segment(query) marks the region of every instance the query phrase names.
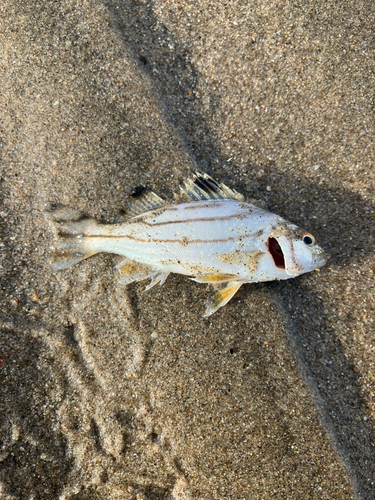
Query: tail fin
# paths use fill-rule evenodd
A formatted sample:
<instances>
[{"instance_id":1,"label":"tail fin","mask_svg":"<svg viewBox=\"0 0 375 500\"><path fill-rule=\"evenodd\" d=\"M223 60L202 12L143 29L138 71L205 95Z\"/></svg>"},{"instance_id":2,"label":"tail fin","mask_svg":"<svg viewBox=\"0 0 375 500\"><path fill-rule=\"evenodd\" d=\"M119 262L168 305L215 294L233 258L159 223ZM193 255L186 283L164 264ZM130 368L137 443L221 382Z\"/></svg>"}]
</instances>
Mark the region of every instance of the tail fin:
<instances>
[{"instance_id":1,"label":"tail fin","mask_svg":"<svg viewBox=\"0 0 375 500\"><path fill-rule=\"evenodd\" d=\"M76 211L71 210L66 207L58 207L52 209L49 213L50 217L54 222L59 235L59 239L52 254L51 265L54 270L62 270L83 260L99 252L92 248L92 239L85 237L85 232L98 224L94 219L85 217L81 215Z\"/></svg>"}]
</instances>

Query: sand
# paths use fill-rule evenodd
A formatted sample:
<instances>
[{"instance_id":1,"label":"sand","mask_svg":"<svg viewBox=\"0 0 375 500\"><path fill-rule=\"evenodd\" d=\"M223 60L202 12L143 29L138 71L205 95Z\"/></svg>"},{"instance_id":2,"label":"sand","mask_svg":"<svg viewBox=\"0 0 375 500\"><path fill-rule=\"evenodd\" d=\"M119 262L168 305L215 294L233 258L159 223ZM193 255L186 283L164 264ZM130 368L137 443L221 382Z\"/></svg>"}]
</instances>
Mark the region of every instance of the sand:
<instances>
[{"instance_id":1,"label":"sand","mask_svg":"<svg viewBox=\"0 0 375 500\"><path fill-rule=\"evenodd\" d=\"M374 383L375 379L374 296L374 43L375 7L372 2L210 1L117 1L71 0L44 2L3 0L0 5L0 124L2 157L0 179L0 498L5 499L118 500L265 499L373 499L375 492ZM209 319L201 317L213 288L173 274L163 286L144 292L145 282L121 286L116 268L118 256L100 254L68 270L55 274L48 263L56 232L45 211L51 202L59 202L104 221L113 222L133 191L145 187L171 201L184 180L197 168L312 232L332 257L323 269L289 281L244 285L232 301Z\"/></svg>"}]
</instances>

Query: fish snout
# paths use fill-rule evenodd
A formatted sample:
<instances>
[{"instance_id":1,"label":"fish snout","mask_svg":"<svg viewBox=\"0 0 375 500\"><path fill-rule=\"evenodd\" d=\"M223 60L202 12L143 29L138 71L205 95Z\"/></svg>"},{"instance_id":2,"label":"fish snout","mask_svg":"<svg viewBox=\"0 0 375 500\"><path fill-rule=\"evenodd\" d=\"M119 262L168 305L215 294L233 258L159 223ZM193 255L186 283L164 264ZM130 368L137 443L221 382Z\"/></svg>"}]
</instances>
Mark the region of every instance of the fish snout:
<instances>
[{"instance_id":1,"label":"fish snout","mask_svg":"<svg viewBox=\"0 0 375 500\"><path fill-rule=\"evenodd\" d=\"M315 253L313 259L317 269L325 265L330 257L330 255L320 248L320 249L319 253Z\"/></svg>"}]
</instances>

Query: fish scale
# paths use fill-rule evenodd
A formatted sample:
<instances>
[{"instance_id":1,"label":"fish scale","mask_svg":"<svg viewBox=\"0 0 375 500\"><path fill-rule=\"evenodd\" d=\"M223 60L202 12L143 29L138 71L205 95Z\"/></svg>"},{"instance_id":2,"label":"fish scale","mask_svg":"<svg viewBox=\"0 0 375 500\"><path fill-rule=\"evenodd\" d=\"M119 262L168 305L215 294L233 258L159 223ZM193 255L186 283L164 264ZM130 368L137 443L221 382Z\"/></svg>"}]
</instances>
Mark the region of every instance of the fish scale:
<instances>
[{"instance_id":1,"label":"fish scale","mask_svg":"<svg viewBox=\"0 0 375 500\"><path fill-rule=\"evenodd\" d=\"M196 281L210 283L224 282L228 284L223 290L217 293L208 304L205 316L210 315L229 301L243 283L286 279L317 269L326 263L326 254L316 243L313 236L277 215L243 201L243 196L223 184L219 184L206 174L196 173L191 180L187 181L183 193L186 202L170 205L153 193L146 193L131 203L128 210L129 218L118 224L101 224L93 219L72 220L72 211L58 209L51 213L61 237L56 246L52 264L56 270L61 270L99 252L106 252L125 256L124 260L117 266L125 283L151 278L148 289L158 283L162 284L171 272L189 276ZM63 216L70 213L69 220Z\"/></svg>"}]
</instances>

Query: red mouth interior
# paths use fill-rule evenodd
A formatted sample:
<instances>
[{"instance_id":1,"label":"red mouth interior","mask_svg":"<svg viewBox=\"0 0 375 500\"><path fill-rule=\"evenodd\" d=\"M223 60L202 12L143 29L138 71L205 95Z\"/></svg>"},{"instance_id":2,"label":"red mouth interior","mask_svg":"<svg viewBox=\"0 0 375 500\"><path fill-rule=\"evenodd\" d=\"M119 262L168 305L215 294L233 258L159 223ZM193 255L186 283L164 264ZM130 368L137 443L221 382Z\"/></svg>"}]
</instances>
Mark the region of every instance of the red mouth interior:
<instances>
[{"instance_id":1,"label":"red mouth interior","mask_svg":"<svg viewBox=\"0 0 375 500\"><path fill-rule=\"evenodd\" d=\"M285 261L283 253L281 248L279 244L275 238L270 237L268 240L268 245L269 251L271 255L272 256L276 267L281 269L285 269Z\"/></svg>"}]
</instances>

